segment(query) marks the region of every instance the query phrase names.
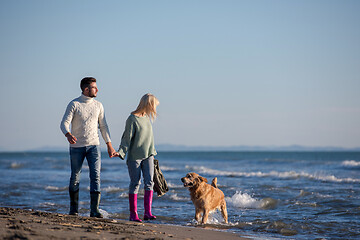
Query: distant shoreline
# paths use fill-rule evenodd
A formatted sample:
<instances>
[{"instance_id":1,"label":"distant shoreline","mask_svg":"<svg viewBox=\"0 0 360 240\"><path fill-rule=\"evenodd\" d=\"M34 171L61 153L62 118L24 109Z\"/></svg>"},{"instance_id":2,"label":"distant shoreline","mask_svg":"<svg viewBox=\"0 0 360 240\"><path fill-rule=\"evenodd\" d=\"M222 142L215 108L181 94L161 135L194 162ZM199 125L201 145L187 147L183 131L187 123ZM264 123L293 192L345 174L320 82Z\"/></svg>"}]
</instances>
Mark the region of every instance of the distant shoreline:
<instances>
[{"instance_id":1,"label":"distant shoreline","mask_svg":"<svg viewBox=\"0 0 360 240\"><path fill-rule=\"evenodd\" d=\"M181 145L163 144L159 144L155 146L158 152L360 152L360 147L347 148L343 147L335 147L331 146L319 147L303 146L299 145L281 146L193 146ZM35 152L68 152L68 147L63 147L45 146L43 147L17 151L9 150L3 149L5 148L0 148L0 153ZM102 149L103 153L107 151L103 144L101 144Z\"/></svg>"},{"instance_id":2,"label":"distant shoreline","mask_svg":"<svg viewBox=\"0 0 360 240\"><path fill-rule=\"evenodd\" d=\"M348 150L344 149L346 150L157 150L158 153L206 153L210 152L219 153L348 153L360 153L360 149L356 149ZM30 153L68 153L68 150L26 150L24 151L0 151L0 154L18 154L25 153L23 154ZM101 151L103 154L107 153L106 149L102 149Z\"/></svg>"}]
</instances>

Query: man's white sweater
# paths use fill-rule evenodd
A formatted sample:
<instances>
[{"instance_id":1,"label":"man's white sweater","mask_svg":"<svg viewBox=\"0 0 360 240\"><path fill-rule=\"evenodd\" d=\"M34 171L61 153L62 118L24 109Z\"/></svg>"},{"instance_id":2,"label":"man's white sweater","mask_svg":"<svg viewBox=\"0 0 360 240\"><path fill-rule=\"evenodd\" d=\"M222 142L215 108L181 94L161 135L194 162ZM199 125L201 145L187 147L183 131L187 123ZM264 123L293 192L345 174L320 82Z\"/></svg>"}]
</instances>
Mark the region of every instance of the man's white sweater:
<instances>
[{"instance_id":1,"label":"man's white sweater","mask_svg":"<svg viewBox=\"0 0 360 240\"><path fill-rule=\"evenodd\" d=\"M99 127L103 138L106 143L111 142L108 126L106 122L103 105L100 102L95 100L94 98L88 97L82 94L81 96L71 101L68 105L60 125L60 127L64 135L70 133L76 137L78 141L74 144L71 144L71 147L82 147L92 145L100 145L98 130ZM71 124L71 130L69 129Z\"/></svg>"}]
</instances>

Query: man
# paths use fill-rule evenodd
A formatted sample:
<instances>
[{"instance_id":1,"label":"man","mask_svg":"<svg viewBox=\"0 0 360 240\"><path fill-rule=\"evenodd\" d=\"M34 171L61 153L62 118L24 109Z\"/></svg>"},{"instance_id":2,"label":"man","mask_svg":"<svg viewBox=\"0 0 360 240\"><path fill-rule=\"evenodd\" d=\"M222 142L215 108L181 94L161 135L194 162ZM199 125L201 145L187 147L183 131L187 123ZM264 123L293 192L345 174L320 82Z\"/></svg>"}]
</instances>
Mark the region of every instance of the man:
<instances>
[{"instance_id":1,"label":"man","mask_svg":"<svg viewBox=\"0 0 360 240\"><path fill-rule=\"evenodd\" d=\"M100 195L100 178L101 160L100 143L98 133L98 126L107 146L109 157L113 157L116 152L112 146L108 127L106 122L103 105L99 101L93 100L97 96L98 90L95 78L90 77L86 77L81 80L80 86L82 91L81 96L71 101L68 105L60 125L62 131L70 144L71 175L69 184L70 206L70 215L78 215L79 189L79 185L81 169L85 157L88 163L90 175L90 196L91 200L90 207L90 216L100 218L104 217L99 211Z\"/></svg>"}]
</instances>

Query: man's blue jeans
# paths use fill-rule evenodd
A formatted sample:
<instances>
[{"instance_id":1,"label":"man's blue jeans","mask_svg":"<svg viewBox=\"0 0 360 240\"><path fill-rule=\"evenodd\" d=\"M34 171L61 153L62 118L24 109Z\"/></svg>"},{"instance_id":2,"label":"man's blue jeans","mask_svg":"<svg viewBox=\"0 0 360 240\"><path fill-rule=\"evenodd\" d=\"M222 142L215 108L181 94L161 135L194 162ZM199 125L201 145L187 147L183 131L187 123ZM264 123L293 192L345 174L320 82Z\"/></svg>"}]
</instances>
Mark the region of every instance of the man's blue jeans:
<instances>
[{"instance_id":1,"label":"man's blue jeans","mask_svg":"<svg viewBox=\"0 0 360 240\"><path fill-rule=\"evenodd\" d=\"M89 168L90 186L90 192L100 192L100 181L101 159L101 154L100 147L96 145L87 146L76 148L70 147L71 174L69 186L69 191L75 192L79 190L80 176L82 165L85 158L87 159L88 164Z\"/></svg>"}]
</instances>

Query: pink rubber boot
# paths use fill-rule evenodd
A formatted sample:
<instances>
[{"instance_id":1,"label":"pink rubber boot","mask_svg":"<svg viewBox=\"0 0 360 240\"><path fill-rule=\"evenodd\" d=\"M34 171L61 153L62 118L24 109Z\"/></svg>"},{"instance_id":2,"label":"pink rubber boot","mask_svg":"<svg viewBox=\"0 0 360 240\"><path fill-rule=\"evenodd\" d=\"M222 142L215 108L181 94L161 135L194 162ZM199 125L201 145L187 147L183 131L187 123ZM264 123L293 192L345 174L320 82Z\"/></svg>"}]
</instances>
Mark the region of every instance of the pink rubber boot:
<instances>
[{"instance_id":1,"label":"pink rubber boot","mask_svg":"<svg viewBox=\"0 0 360 240\"><path fill-rule=\"evenodd\" d=\"M153 194L153 191L145 190L144 201L144 209L145 211L144 216L144 220L155 220L156 218L156 216L152 215L151 210Z\"/></svg>"},{"instance_id":2,"label":"pink rubber boot","mask_svg":"<svg viewBox=\"0 0 360 240\"><path fill-rule=\"evenodd\" d=\"M137 194L129 194L129 198L130 214L130 221L142 222L141 218L140 220L137 213Z\"/></svg>"}]
</instances>

